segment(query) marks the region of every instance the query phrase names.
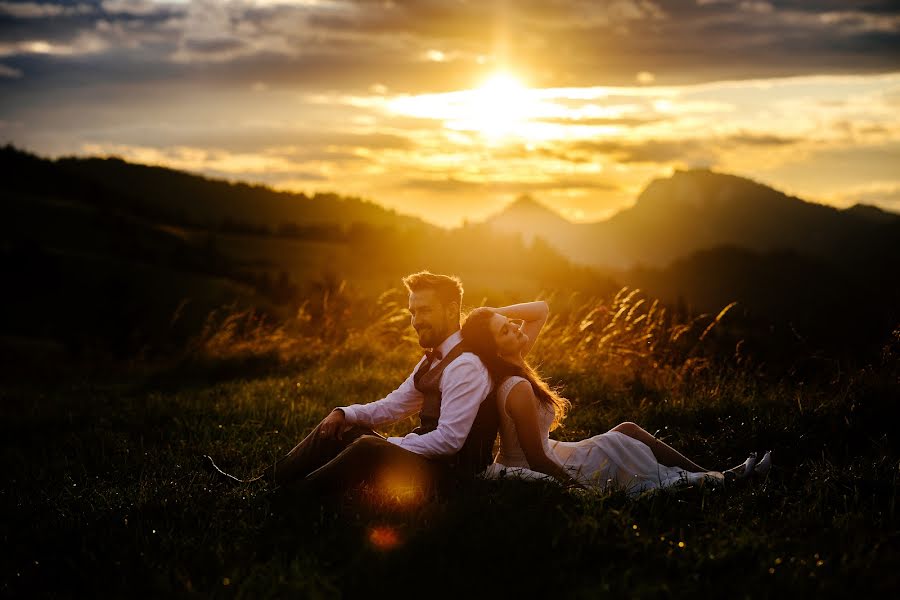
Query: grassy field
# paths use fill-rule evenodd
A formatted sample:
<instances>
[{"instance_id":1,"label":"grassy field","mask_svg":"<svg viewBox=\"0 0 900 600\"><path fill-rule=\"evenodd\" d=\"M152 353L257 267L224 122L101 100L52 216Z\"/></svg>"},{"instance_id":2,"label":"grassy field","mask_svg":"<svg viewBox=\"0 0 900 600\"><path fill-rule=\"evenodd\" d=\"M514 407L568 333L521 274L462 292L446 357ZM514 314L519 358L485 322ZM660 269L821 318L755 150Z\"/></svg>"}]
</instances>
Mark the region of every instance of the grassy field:
<instances>
[{"instance_id":1,"label":"grassy field","mask_svg":"<svg viewBox=\"0 0 900 600\"><path fill-rule=\"evenodd\" d=\"M774 450L775 467L767 479L723 489L697 488L627 499L622 492L566 491L552 484L478 480L448 496L429 500L367 488L341 498L325 499L271 490L261 483L227 487L201 468L201 454L212 454L227 471L250 476L288 450L334 405L378 399L406 377L419 353L392 298L381 299L369 328L342 330L337 322L316 331L297 323L250 327L237 316L227 326L209 330L179 363L162 366L136 363L114 375L75 370L53 376L6 378L0 389L4 476L0 594L7 597L140 596L333 597L370 595L465 597L553 594L560 597L766 597L783 592L797 597L896 594L900 587L900 522L896 510L900 456L894 403L900 398L900 332L886 332L884 351L853 364L800 356L791 368L777 369L742 353L729 332L727 315L677 319L649 300L625 291L598 304L552 301L555 314L534 351L542 370L574 403L567 423L553 435L570 440L600 433L625 420L636 421L709 468L726 468L753 451Z\"/></svg>"}]
</instances>

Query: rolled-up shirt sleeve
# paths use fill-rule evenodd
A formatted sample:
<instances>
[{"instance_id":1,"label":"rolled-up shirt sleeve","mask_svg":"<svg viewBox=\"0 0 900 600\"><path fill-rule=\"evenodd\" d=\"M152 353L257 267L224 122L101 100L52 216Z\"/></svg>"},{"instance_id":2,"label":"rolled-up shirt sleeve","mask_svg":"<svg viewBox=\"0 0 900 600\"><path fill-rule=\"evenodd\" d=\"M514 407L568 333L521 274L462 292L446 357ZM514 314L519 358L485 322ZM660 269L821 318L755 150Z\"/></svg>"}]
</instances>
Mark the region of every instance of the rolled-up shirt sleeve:
<instances>
[{"instance_id":1,"label":"rolled-up shirt sleeve","mask_svg":"<svg viewBox=\"0 0 900 600\"><path fill-rule=\"evenodd\" d=\"M443 372L440 385L441 395L441 410L437 428L433 431L421 435L412 433L402 437L388 438L388 441L396 444L405 449L427 457L450 456L457 453L463 446L470 432L481 403L487 396L491 388L491 380L487 370L479 359L474 354L466 353L448 365Z\"/></svg>"},{"instance_id":2,"label":"rolled-up shirt sleeve","mask_svg":"<svg viewBox=\"0 0 900 600\"><path fill-rule=\"evenodd\" d=\"M413 379L416 371L426 359L423 357L406 380L395 390L380 400L366 404L357 404L338 408L343 411L348 424L375 427L395 422L417 413L421 408L423 401L423 395L415 387Z\"/></svg>"}]
</instances>

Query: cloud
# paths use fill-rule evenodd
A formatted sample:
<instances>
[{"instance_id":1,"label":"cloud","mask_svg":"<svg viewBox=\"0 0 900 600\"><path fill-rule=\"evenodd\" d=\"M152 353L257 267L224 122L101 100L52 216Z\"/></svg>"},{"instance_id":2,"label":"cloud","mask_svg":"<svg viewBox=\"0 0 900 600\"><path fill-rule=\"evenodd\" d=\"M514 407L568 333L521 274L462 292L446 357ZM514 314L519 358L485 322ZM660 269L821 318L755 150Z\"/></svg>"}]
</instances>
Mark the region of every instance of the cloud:
<instances>
[{"instance_id":1,"label":"cloud","mask_svg":"<svg viewBox=\"0 0 900 600\"><path fill-rule=\"evenodd\" d=\"M576 177L556 177L541 181L513 180L465 180L454 177L424 178L408 178L401 183L402 187L417 190L423 190L442 194L479 193L489 192L507 194L517 194L533 192L563 190L602 190L607 191L620 189L615 184L598 178Z\"/></svg>"},{"instance_id":2,"label":"cloud","mask_svg":"<svg viewBox=\"0 0 900 600\"><path fill-rule=\"evenodd\" d=\"M426 0L397 2L335 1L196 0L191 2L139 0L105 0L97 4L58 2L0 2L4 22L0 43L27 52L22 43L39 39L54 47L73 47L72 40L92 31L104 42L103 51L114 57L121 49L142 49L139 61L171 65L175 74L179 65L241 63L234 76L254 77L248 71L283 72L279 79L365 89L388 72L394 90L418 91L470 86L476 72L507 63L526 72L532 83L543 87L605 83L624 85L632 82L674 84L701 81L833 72L894 70L900 39L900 14L889 1L853 2L765 2L761 1L682 3L677 10L665 10L672 5L641 0L620 0L598 3L575 0L544 1L528 0L508 4L452 3ZM98 21L125 25L128 35L111 36L96 31ZM137 60L127 53L116 58L121 61Z\"/></svg>"},{"instance_id":3,"label":"cloud","mask_svg":"<svg viewBox=\"0 0 900 600\"><path fill-rule=\"evenodd\" d=\"M193 133L189 136L194 142L235 151L252 151L261 148L291 148L296 153L323 158L340 156L353 157L359 161L366 153L390 150L414 150L414 144L409 138L395 134L377 133L348 133L263 127L239 127L226 132L213 130L206 133Z\"/></svg>"},{"instance_id":4,"label":"cloud","mask_svg":"<svg viewBox=\"0 0 900 600\"><path fill-rule=\"evenodd\" d=\"M192 39L184 40L185 47L190 51L209 54L225 53L229 54L244 47L243 42L239 39L224 37L218 38Z\"/></svg>"},{"instance_id":5,"label":"cloud","mask_svg":"<svg viewBox=\"0 0 900 600\"><path fill-rule=\"evenodd\" d=\"M747 131L730 136L725 140L725 143L731 143L739 145L752 146L782 146L800 143L802 141L798 138L794 138L772 134L760 134Z\"/></svg>"},{"instance_id":6,"label":"cloud","mask_svg":"<svg viewBox=\"0 0 900 600\"><path fill-rule=\"evenodd\" d=\"M306 169L302 162L295 161L281 152L238 153L195 147L180 146L163 148L127 145L86 143L82 147L82 151L94 156L113 156L144 164L164 166L186 171L211 174L233 179L243 179L248 175L261 176L265 179L276 181L287 177L293 180L325 181L329 178L321 172Z\"/></svg>"},{"instance_id":7,"label":"cloud","mask_svg":"<svg viewBox=\"0 0 900 600\"><path fill-rule=\"evenodd\" d=\"M579 161L594 161L598 158L591 155L611 156L620 163L669 163L675 161L687 161L692 163L705 164L714 162L715 152L714 146L699 140L683 140L661 141L650 140L644 142L634 143L618 141L583 141L564 146L562 152L557 151L559 156L565 156L573 154L581 157Z\"/></svg>"},{"instance_id":8,"label":"cloud","mask_svg":"<svg viewBox=\"0 0 900 600\"><path fill-rule=\"evenodd\" d=\"M14 43L0 43L0 57L7 56L17 56L26 54L39 55L71 56L75 55L100 53L107 49L109 45L99 36L84 32L69 43L62 44L40 39L27 40Z\"/></svg>"},{"instance_id":9,"label":"cloud","mask_svg":"<svg viewBox=\"0 0 900 600\"><path fill-rule=\"evenodd\" d=\"M109 15L129 15L139 17L143 17L163 14L167 15L180 13L188 10L190 0L168 0L102 0L101 5L103 12Z\"/></svg>"},{"instance_id":10,"label":"cloud","mask_svg":"<svg viewBox=\"0 0 900 600\"><path fill-rule=\"evenodd\" d=\"M0 78L11 78L16 79L22 77L23 73L20 69L18 69L1 64L0 65Z\"/></svg>"},{"instance_id":11,"label":"cloud","mask_svg":"<svg viewBox=\"0 0 900 600\"><path fill-rule=\"evenodd\" d=\"M572 116L570 117L550 117L540 119L540 122L563 125L589 126L594 127L596 126L603 127L615 126L633 128L660 122L666 119L662 117L583 117Z\"/></svg>"},{"instance_id":12,"label":"cloud","mask_svg":"<svg viewBox=\"0 0 900 600\"><path fill-rule=\"evenodd\" d=\"M669 140L656 140L630 141L626 139L587 140L573 142L552 143L540 149L540 153L547 158L578 164L605 162L611 159L622 164L643 163L700 166L712 166L718 164L724 155L750 149L768 150L803 144L803 139L765 133L739 132L731 135L684 138Z\"/></svg>"},{"instance_id":13,"label":"cloud","mask_svg":"<svg viewBox=\"0 0 900 600\"><path fill-rule=\"evenodd\" d=\"M448 219L458 210L442 190L473 196L467 206L500 201L511 193L533 190L584 211L588 219L600 204L607 208L629 201L645 180L675 166L705 165L790 183L798 193L827 191L813 162L829 155L829 177L848 170L848 157L866 156L900 139L900 81L896 59L900 45L900 6L890 0L746 0L670 3L645 1L527 0L482 3L433 0L169 0L0 1L0 121L18 124L10 140L40 152L80 152L83 147L118 148L174 166L285 185L312 180L346 193L380 194L379 200L413 208L439 197ZM533 89L522 97L539 106L508 128L509 137L488 138L478 99L462 107L468 114L447 114L460 90L471 90L498 68L508 68ZM887 159L878 154L876 171L858 170L883 181ZM426 110L389 110L419 102L425 94L432 98ZM834 189L847 189L857 175L847 174Z\"/></svg>"},{"instance_id":14,"label":"cloud","mask_svg":"<svg viewBox=\"0 0 900 600\"><path fill-rule=\"evenodd\" d=\"M90 14L95 12L96 8L88 4L65 5L61 4L28 2L0 2L0 17L5 16L20 19L33 19L64 16L69 15Z\"/></svg>"}]
</instances>

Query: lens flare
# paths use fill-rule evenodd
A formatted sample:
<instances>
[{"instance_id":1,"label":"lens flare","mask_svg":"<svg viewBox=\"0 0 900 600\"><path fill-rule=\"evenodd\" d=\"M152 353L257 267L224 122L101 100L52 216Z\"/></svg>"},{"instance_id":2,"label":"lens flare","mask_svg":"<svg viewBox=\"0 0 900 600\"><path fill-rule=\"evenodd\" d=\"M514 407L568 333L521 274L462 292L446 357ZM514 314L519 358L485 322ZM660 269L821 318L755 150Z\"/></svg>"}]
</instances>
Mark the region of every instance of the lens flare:
<instances>
[{"instance_id":1,"label":"lens flare","mask_svg":"<svg viewBox=\"0 0 900 600\"><path fill-rule=\"evenodd\" d=\"M399 466L394 467L380 474L376 482L375 489L379 501L401 507L410 507L423 503L426 495L426 488L430 483L429 474L411 467Z\"/></svg>"},{"instance_id":2,"label":"lens flare","mask_svg":"<svg viewBox=\"0 0 900 600\"><path fill-rule=\"evenodd\" d=\"M380 550L391 550L397 547L401 542L399 534L395 528L387 525L371 527L368 532L368 540L374 547Z\"/></svg>"}]
</instances>

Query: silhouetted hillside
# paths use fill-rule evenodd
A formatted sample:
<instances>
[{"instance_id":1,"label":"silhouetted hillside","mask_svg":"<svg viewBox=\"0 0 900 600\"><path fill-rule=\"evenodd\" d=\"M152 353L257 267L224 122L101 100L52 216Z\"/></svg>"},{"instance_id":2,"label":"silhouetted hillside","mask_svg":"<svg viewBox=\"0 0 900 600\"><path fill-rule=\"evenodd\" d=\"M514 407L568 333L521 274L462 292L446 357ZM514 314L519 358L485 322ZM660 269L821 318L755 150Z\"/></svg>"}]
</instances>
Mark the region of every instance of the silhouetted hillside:
<instances>
[{"instance_id":1,"label":"silhouetted hillside","mask_svg":"<svg viewBox=\"0 0 900 600\"><path fill-rule=\"evenodd\" d=\"M740 307L729 314L730 325L746 339L779 347L776 331L845 353L875 348L900 321L900 237L898 216L863 205L843 211L804 202L740 178L698 170L653 182L633 207L600 224L574 225L526 196L487 223L447 231L385 210L373 204L326 193L313 198L240 184L228 184L171 170L100 159L45 160L9 147L0 150L4 172L0 256L5 292L0 320L0 359L18 354L21 340L55 345L73 354L124 356L177 353L203 326L210 312L225 305L254 309L268 319L292 318L302 311L314 323L365 321L367 301L398 285L401 275L424 268L461 275L467 288L466 303L522 301L545 291L606 296L623 284L638 287L663 300L696 311L717 311L736 299ZM619 257L612 263L649 265L615 273L571 262L564 256Z\"/></svg>"},{"instance_id":2,"label":"silhouetted hillside","mask_svg":"<svg viewBox=\"0 0 900 600\"><path fill-rule=\"evenodd\" d=\"M892 250L864 260L842 264L785 250L762 253L735 247L721 247L700 251L678 260L663 269L635 268L621 275L622 280L672 304L687 304L691 312L715 312L733 300L739 303L732 315L758 331L748 331L747 337L760 339L765 336L792 338L791 343L801 342L810 350L824 347L834 352L844 353L886 340L890 331L900 323L900 283L895 275L900 271L900 238L896 238Z\"/></svg>"},{"instance_id":3,"label":"silhouetted hillside","mask_svg":"<svg viewBox=\"0 0 900 600\"><path fill-rule=\"evenodd\" d=\"M651 182L633 206L600 223L574 225L532 199L520 199L486 222L492 228L542 239L581 264L619 266L619 281L692 312L715 312L734 300L740 304L729 316L746 328L745 336L775 348L798 342L843 353L882 342L900 322L900 225L900 216L871 206L857 205L845 210L807 202L743 178L696 169Z\"/></svg>"},{"instance_id":4,"label":"silhouetted hillside","mask_svg":"<svg viewBox=\"0 0 900 600\"><path fill-rule=\"evenodd\" d=\"M856 204L851 207L844 209L844 213L853 215L862 219L877 223L888 224L895 222L899 218L897 214L887 211L875 206L864 204Z\"/></svg>"},{"instance_id":5,"label":"silhouetted hillside","mask_svg":"<svg viewBox=\"0 0 900 600\"><path fill-rule=\"evenodd\" d=\"M517 204L488 221L491 225L506 231L528 232L541 237L572 259L585 264L628 268L635 266L661 267L699 250L728 245L764 252L790 250L809 256L837 259L845 252L870 245L884 244L884 238L900 235L900 216L869 206L858 206L845 210L804 201L744 178L705 170L677 171L672 177L652 181L638 198L634 206L618 213L605 221L588 224L561 222L561 218L525 218Z\"/></svg>"},{"instance_id":6,"label":"silhouetted hillside","mask_svg":"<svg viewBox=\"0 0 900 600\"><path fill-rule=\"evenodd\" d=\"M499 234L477 224L449 232L362 201L324 193L311 198L240 184L230 184L166 169L129 164L115 159L65 159L53 162L7 147L0 151L0 163L5 173L0 234L0 272L4 277L3 311L0 315L0 358L17 355L22 347L36 348L34 341L79 355L87 353L121 357L144 353L173 353L201 329L212 311L225 305L256 310L267 319L294 317L301 310L313 320L365 320L367 312L342 313L347 298L371 298L398 285L402 275L422 269L456 273L464 278L471 303L498 292L513 301L549 289L567 289L593 293L609 291L617 285L590 268L575 266L546 244L523 245L519 237Z\"/></svg>"},{"instance_id":7,"label":"silhouetted hillside","mask_svg":"<svg viewBox=\"0 0 900 600\"><path fill-rule=\"evenodd\" d=\"M376 204L359 199L327 193L310 196L300 193L279 192L267 187L215 180L166 168L127 163L118 158L65 158L51 162L7 146L0 150L0 166L7 175L3 184L7 192L31 195L59 195L91 204L147 217L159 222L213 229L218 228L251 231L309 231L318 226L347 226L360 222L376 226L411 227L428 227L421 220L399 214Z\"/></svg>"},{"instance_id":8,"label":"silhouetted hillside","mask_svg":"<svg viewBox=\"0 0 900 600\"><path fill-rule=\"evenodd\" d=\"M489 227L508 233L519 233L528 244L536 237L541 238L557 245L563 250L564 242L567 236L572 230L574 225L552 210L527 195L522 195L502 211L488 220Z\"/></svg>"}]
</instances>

